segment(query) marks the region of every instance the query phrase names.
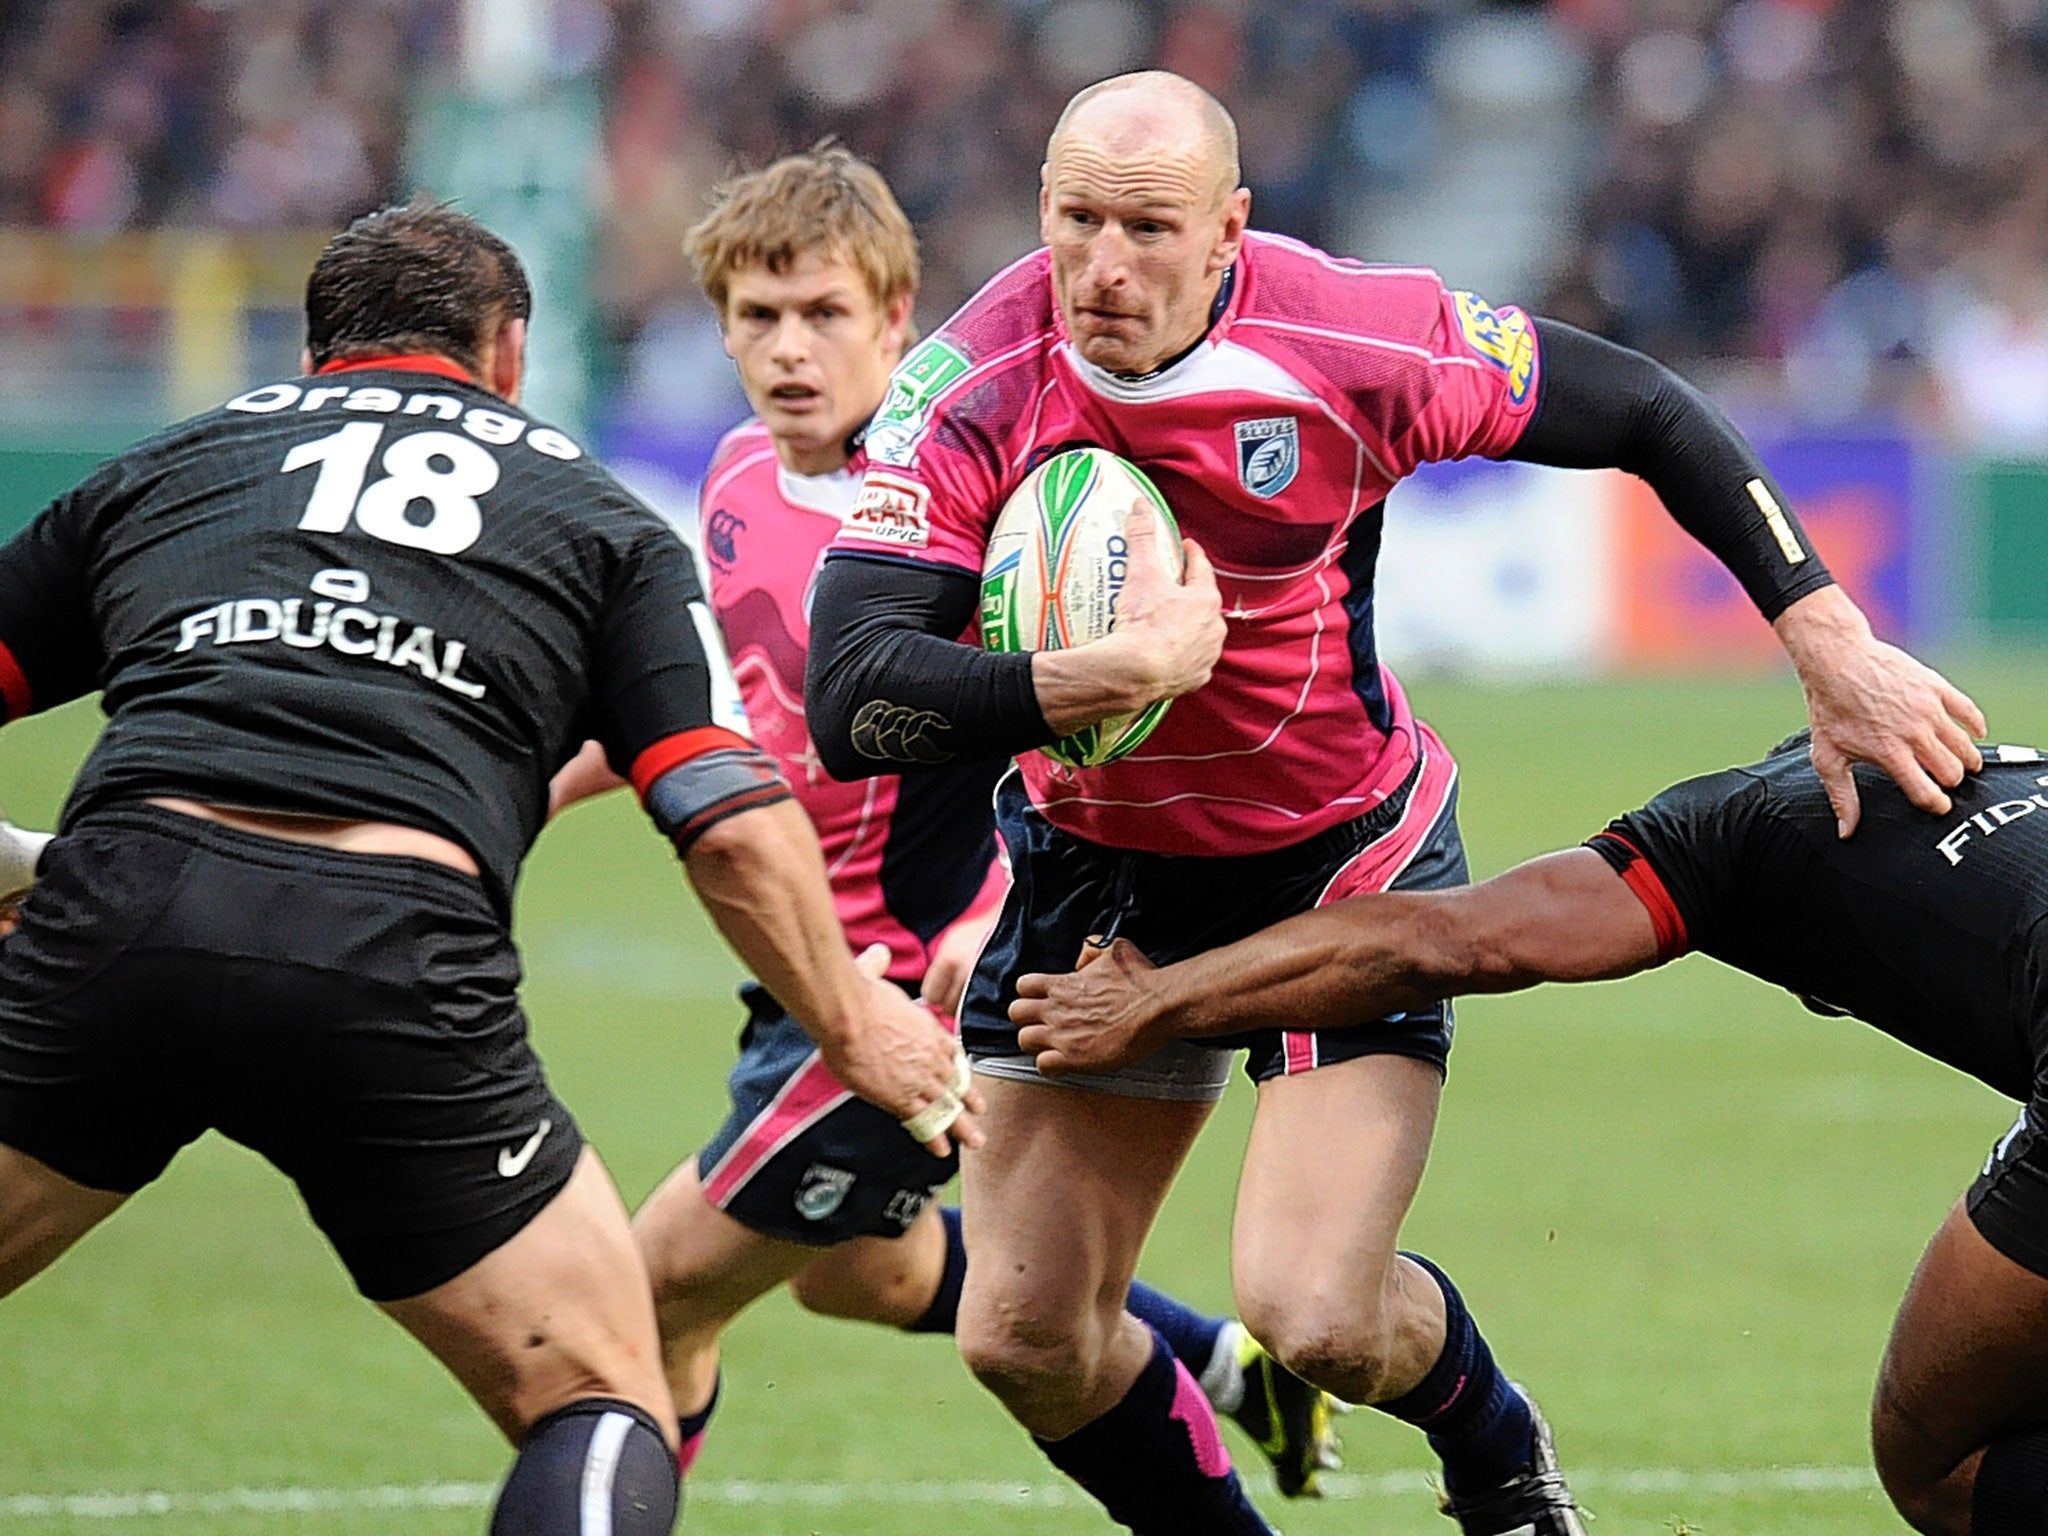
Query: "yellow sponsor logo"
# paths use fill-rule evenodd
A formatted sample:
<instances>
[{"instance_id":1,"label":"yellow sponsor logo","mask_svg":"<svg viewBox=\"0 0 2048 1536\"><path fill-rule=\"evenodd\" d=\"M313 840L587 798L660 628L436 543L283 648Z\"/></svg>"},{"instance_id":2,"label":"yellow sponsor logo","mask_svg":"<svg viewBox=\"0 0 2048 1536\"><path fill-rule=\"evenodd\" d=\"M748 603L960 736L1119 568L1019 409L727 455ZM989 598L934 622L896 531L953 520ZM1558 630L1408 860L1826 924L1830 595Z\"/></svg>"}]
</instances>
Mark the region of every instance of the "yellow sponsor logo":
<instances>
[{"instance_id":1,"label":"yellow sponsor logo","mask_svg":"<svg viewBox=\"0 0 2048 1536\"><path fill-rule=\"evenodd\" d=\"M1498 313L1473 292L1456 291L1452 294L1461 329L1470 347L1508 374L1510 400L1517 405L1526 400L1533 379L1535 343L1526 315L1513 307Z\"/></svg>"}]
</instances>

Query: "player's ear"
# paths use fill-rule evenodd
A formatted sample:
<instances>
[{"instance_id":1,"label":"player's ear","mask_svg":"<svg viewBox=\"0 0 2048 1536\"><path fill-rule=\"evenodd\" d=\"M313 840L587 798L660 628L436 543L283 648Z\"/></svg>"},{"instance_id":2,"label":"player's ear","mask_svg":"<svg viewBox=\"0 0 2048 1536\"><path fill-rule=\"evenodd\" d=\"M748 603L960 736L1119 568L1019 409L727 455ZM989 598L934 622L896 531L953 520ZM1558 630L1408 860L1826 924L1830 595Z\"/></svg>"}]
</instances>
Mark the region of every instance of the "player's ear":
<instances>
[{"instance_id":1,"label":"player's ear","mask_svg":"<svg viewBox=\"0 0 2048 1536\"><path fill-rule=\"evenodd\" d=\"M1039 205L1040 217L1040 232L1042 241L1047 244L1051 244L1052 230L1050 183L1050 165L1048 161L1041 164Z\"/></svg>"},{"instance_id":2,"label":"player's ear","mask_svg":"<svg viewBox=\"0 0 2048 1536\"><path fill-rule=\"evenodd\" d=\"M893 360L900 357L909 344L912 312L914 304L914 294L907 290L891 296L884 308L883 344Z\"/></svg>"},{"instance_id":3,"label":"player's ear","mask_svg":"<svg viewBox=\"0 0 2048 1536\"><path fill-rule=\"evenodd\" d=\"M1247 187L1239 186L1226 199L1222 231L1210 258L1209 269L1212 273L1220 271L1234 263L1241 248L1248 223L1251 193Z\"/></svg>"},{"instance_id":4,"label":"player's ear","mask_svg":"<svg viewBox=\"0 0 2048 1536\"><path fill-rule=\"evenodd\" d=\"M527 320L516 317L505 320L498 329L493 346L484 362L489 375L483 380L485 386L511 404L518 404L523 378L527 333Z\"/></svg>"}]
</instances>

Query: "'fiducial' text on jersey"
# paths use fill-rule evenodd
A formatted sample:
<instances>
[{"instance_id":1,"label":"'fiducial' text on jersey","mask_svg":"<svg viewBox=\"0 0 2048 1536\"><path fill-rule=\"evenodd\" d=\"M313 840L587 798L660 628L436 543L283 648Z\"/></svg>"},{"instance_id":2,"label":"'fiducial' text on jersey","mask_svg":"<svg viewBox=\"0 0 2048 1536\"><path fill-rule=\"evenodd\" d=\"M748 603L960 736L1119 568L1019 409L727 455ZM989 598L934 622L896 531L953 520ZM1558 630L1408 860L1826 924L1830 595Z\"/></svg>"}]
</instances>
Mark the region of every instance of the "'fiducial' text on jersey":
<instances>
[{"instance_id":1,"label":"'fiducial' text on jersey","mask_svg":"<svg viewBox=\"0 0 2048 1536\"><path fill-rule=\"evenodd\" d=\"M1229 634L1209 684L1175 702L1156 733L1130 758L1098 769L1074 770L1035 753L1021 760L1031 798L1057 826L1105 845L1160 852L1247 853L1299 840L1378 805L1410 773L1419 752L1404 696L1376 655L1371 608L1383 502L1390 488L1422 462L1508 452L1537 405L1540 359L1528 316L1445 288L1433 272L1341 261L1285 238L1247 235L1223 311L1194 350L1153 375L1124 379L1088 364L1065 334L1043 249L1002 273L900 366L865 442L871 466L832 557L903 560L978 573L994 513L1032 467L1060 448L1095 444L1138 462L1216 566Z\"/></svg>"},{"instance_id":2,"label":"'fiducial' text on jersey","mask_svg":"<svg viewBox=\"0 0 2048 1536\"><path fill-rule=\"evenodd\" d=\"M0 553L0 689L9 719L102 688L109 724L79 777L64 819L104 802L167 794L257 809L421 826L469 849L502 908L521 857L544 821L549 777L589 736L602 741L615 769L637 780L690 756L696 731L731 741L713 698L733 688L690 558L672 530L609 477L573 440L517 410L438 358L380 358L253 390L117 456L48 507Z\"/></svg>"}]
</instances>

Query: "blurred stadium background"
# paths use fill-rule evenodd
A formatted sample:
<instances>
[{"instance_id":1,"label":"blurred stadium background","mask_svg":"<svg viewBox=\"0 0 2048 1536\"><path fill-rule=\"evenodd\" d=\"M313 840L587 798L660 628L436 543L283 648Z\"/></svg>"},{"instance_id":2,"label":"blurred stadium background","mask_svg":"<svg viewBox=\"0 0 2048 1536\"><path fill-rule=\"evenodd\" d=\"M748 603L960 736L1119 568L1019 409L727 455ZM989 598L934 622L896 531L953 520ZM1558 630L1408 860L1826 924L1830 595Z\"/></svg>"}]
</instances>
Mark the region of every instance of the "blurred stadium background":
<instances>
[{"instance_id":1,"label":"blurred stadium background","mask_svg":"<svg viewBox=\"0 0 2048 1536\"><path fill-rule=\"evenodd\" d=\"M1158 63L1203 81L1239 114L1257 222L1365 258L1434 263L1453 283L1644 346L1707 387L1758 440L1830 560L1887 635L1949 659L2009 740L2048 736L2039 683L2048 601L2048 7L2035 0L612 0L0 0L0 533L127 440L296 365L302 277L321 241L352 214L420 188L456 198L521 248L540 290L531 404L592 440L628 481L684 524L711 444L745 409L678 244L718 177L833 133L883 166L923 236L927 328L1034 239L1035 175L1046 130L1068 93L1096 76ZM1862 1410L1890 1311L1921 1244L2010 1112L1972 1084L1695 961L1654 980L1467 1008L1440 1147L1411 1231L1465 1275L1507 1357L1539 1386L1603 1532L1846 1532L1896 1528L1863 1465ZM501 1456L484 1424L426 1359L358 1303L274 1176L212 1139L77 1255L0 1311L0 1531L473 1531ZM1481 872L1578 837L1675 777L1753 754L1798 717L1797 697L1738 589L1622 478L1474 464L1434 472L1396 494L1381 582L1382 646L1465 761L1467 835ZM735 1390L701 1468L688 1528L713 1532L1098 1531L937 1345L811 1324L775 1300L734 1338ZM713 1123L727 1057L733 972L629 806L582 809L544 838L521 897L536 1029L558 1082L635 1200ZM1169 1207L1146 1272L1221 1307L1232 1173L1247 1100L1236 1090ZM1345 1499L1285 1516L1289 1532L1434 1531L1419 1438L1357 1417ZM81 705L0 740L0 803L27 822L51 817L97 717Z\"/></svg>"}]
</instances>

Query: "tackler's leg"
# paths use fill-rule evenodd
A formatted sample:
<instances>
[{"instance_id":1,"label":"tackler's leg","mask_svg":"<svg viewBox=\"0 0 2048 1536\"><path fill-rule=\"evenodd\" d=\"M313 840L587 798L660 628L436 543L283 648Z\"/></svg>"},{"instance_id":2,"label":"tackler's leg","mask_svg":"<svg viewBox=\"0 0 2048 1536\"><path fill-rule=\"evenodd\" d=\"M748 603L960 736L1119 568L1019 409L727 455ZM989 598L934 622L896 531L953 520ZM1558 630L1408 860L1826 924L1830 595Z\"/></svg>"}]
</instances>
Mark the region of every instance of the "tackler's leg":
<instances>
[{"instance_id":1,"label":"tackler's leg","mask_svg":"<svg viewBox=\"0 0 2048 1536\"><path fill-rule=\"evenodd\" d=\"M10 1294L49 1265L128 1198L125 1194L88 1187L63 1176L38 1160L9 1146L0 1145L0 1297Z\"/></svg>"},{"instance_id":2,"label":"tackler's leg","mask_svg":"<svg viewBox=\"0 0 2048 1536\"><path fill-rule=\"evenodd\" d=\"M675 1521L678 1482L672 1402L663 1378L648 1280L617 1194L594 1151L585 1148L568 1183L524 1228L454 1278L420 1295L380 1305L437 1355L520 1450L492 1517L491 1536L565 1536L604 1528L619 1536L666 1536Z\"/></svg>"},{"instance_id":3,"label":"tackler's leg","mask_svg":"<svg viewBox=\"0 0 2048 1536\"><path fill-rule=\"evenodd\" d=\"M2048 1531L2048 1279L1993 1247L1959 1202L1930 1241L1900 1308L1880 1372L1873 1408L1873 1446L1879 1478L1900 1513L1914 1528L1931 1536L2019 1536Z\"/></svg>"}]
</instances>

